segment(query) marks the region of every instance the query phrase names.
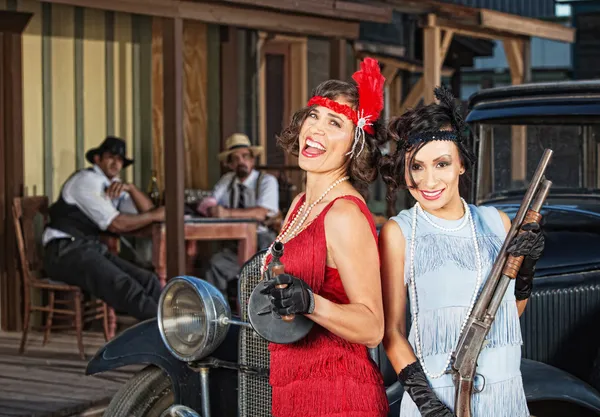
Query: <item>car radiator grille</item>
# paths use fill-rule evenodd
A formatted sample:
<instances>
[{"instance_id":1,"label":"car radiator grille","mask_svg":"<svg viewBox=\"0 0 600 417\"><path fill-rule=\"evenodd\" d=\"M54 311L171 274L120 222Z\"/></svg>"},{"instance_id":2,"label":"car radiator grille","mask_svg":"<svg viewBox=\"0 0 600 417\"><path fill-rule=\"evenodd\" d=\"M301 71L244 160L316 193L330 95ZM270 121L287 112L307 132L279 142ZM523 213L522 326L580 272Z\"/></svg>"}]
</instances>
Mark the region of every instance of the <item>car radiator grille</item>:
<instances>
[{"instance_id":1,"label":"car radiator grille","mask_svg":"<svg viewBox=\"0 0 600 417\"><path fill-rule=\"evenodd\" d=\"M597 321L600 311L600 283L594 282L566 285L562 288L540 289L533 292L521 320L521 324L523 339L523 357L556 366L582 378L587 379L589 367L597 352L598 346L595 340L597 332ZM580 349L577 353L573 351L574 347Z\"/></svg>"},{"instance_id":2,"label":"car radiator grille","mask_svg":"<svg viewBox=\"0 0 600 417\"><path fill-rule=\"evenodd\" d=\"M271 389L268 379L264 377L240 372L239 377L239 401L240 417L271 417ZM250 328L242 327L240 333L240 339L239 362L249 366L268 369L270 360L267 342L259 336ZM260 269L262 257L265 251L261 251L246 263L241 271L239 279L239 297L241 316L243 321L249 322L247 311L247 303L252 292L261 279Z\"/></svg>"}]
</instances>

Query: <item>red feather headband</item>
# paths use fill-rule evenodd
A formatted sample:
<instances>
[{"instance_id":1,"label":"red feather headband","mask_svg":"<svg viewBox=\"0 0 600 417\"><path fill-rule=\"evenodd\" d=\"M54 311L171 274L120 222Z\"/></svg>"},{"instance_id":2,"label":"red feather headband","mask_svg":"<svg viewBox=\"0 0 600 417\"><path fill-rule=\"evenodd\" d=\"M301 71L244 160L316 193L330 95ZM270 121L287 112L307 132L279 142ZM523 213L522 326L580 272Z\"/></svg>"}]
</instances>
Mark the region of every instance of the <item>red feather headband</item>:
<instances>
[{"instance_id":1,"label":"red feather headband","mask_svg":"<svg viewBox=\"0 0 600 417\"><path fill-rule=\"evenodd\" d=\"M361 152L364 147L364 131L372 135L375 133L372 125L374 121L378 120L381 112L384 106L383 94L385 79L381 74L378 61L372 58L367 57L360 63L360 70L354 73L352 77L357 84L359 99L359 103L357 112L348 106L322 96L314 96L308 101L308 106L317 105L326 107L337 113L345 115L349 119L357 126L354 142L351 153L353 154L358 141L362 138L362 143Z\"/></svg>"}]
</instances>

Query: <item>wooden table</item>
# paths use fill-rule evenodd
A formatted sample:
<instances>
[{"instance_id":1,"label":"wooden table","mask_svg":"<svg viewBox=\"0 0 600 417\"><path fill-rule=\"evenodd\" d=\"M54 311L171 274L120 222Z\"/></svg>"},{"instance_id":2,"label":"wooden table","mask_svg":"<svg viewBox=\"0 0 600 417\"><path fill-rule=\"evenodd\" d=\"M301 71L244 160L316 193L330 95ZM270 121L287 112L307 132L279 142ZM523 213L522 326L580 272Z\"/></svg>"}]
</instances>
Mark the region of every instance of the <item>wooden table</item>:
<instances>
[{"instance_id":1,"label":"wooden table","mask_svg":"<svg viewBox=\"0 0 600 417\"><path fill-rule=\"evenodd\" d=\"M201 240L238 240L238 258L240 267L257 252L257 231L258 221L251 219L228 219L206 218L199 217L186 219L184 225L184 232L186 244L186 254L188 262L193 262L196 252L196 241ZM166 259L167 253L165 223L156 223L137 232L134 236L151 237L152 241L152 261L162 285L166 285L167 280L166 265Z\"/></svg>"}]
</instances>

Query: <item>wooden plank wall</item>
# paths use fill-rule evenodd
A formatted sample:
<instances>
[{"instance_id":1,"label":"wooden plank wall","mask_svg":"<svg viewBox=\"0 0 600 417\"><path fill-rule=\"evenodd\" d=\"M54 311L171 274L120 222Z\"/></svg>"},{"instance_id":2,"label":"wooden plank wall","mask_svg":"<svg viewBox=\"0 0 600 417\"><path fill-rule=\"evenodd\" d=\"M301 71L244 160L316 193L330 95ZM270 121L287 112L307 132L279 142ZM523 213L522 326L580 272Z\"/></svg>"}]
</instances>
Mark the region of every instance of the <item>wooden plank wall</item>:
<instances>
[{"instance_id":1,"label":"wooden plank wall","mask_svg":"<svg viewBox=\"0 0 600 417\"><path fill-rule=\"evenodd\" d=\"M185 151L185 188L195 188L208 189L213 185L209 183L208 168L209 160L208 149L207 91L208 87L207 74L208 63L207 48L207 25L203 23L194 21L184 21L183 37L184 41L184 129ZM164 182L163 109L163 77L162 54L162 27L161 20L157 18L153 20L152 31L152 87L153 95L152 100L154 153L153 157L154 165L158 175L159 188L163 189Z\"/></svg>"},{"instance_id":2,"label":"wooden plank wall","mask_svg":"<svg viewBox=\"0 0 600 417\"><path fill-rule=\"evenodd\" d=\"M152 115L151 107L143 105L145 96L149 96L151 63L151 18L147 17L39 2L35 0L11 0L17 11L33 12L33 17L24 34L23 43L24 148L25 184L28 195L48 195L51 201L55 200L62 184L74 170L89 166L84 157L85 151L100 144L107 135L118 135L126 140L128 153L137 160L135 165L123 173L124 179L146 188L151 172L152 141L149 135Z\"/></svg>"}]
</instances>

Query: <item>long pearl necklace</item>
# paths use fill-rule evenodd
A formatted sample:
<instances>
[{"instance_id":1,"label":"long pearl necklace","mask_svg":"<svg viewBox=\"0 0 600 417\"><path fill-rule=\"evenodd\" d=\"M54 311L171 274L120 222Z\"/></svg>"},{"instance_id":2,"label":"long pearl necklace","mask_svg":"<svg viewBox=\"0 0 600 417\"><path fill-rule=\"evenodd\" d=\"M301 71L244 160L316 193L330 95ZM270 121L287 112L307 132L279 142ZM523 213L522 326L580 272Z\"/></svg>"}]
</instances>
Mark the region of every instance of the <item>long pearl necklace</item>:
<instances>
[{"instance_id":1,"label":"long pearl necklace","mask_svg":"<svg viewBox=\"0 0 600 417\"><path fill-rule=\"evenodd\" d=\"M418 308L417 293L416 288L414 267L415 247L417 220L417 211L421 214L429 224L445 232L454 232L463 228L468 222L471 226L472 236L475 252L477 271L477 276L476 283L469 307L460 329L459 338L462 334L475 303L482 279L482 264L475 226L470 209L464 199L461 199L465 210L465 218L459 226L453 229L445 228L433 222L427 215L418 202L416 203L412 218L412 234L410 252L410 274L411 306L412 313L414 318L412 323L415 327L415 336L416 354L426 375L430 378L434 379L439 378L446 373L451 361L452 352L449 353L448 358L444 367L439 373L435 374L430 373L426 367L422 352L421 341L419 331Z\"/></svg>"},{"instance_id":2,"label":"long pearl necklace","mask_svg":"<svg viewBox=\"0 0 600 417\"><path fill-rule=\"evenodd\" d=\"M262 266L261 270L263 274L266 270L266 261L268 254L270 254L273 246L277 241L282 242L284 238L289 237L288 241L293 238L302 227L312 210L331 190L341 183L349 179L349 175L344 177L340 178L332 183L319 198L312 203L305 209L306 203L306 199L285 228L280 233L269 247L262 260ZM298 223L296 224L296 220L298 219L301 212L304 212ZM292 229L295 224L297 225Z\"/></svg>"}]
</instances>

